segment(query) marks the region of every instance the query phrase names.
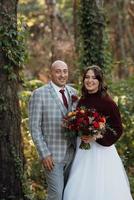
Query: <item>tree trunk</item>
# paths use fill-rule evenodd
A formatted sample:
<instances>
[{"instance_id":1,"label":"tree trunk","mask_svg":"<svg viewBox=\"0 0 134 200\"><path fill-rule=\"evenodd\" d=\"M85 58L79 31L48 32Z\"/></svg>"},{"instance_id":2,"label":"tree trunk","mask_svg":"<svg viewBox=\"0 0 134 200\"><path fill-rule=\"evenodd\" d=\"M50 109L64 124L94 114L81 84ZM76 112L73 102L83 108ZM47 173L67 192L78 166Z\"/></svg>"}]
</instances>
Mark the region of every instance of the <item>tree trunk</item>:
<instances>
[{"instance_id":1,"label":"tree trunk","mask_svg":"<svg viewBox=\"0 0 134 200\"><path fill-rule=\"evenodd\" d=\"M55 36L54 32L55 34L54 29L55 16L55 12L56 0L45 0L45 2L47 6L47 15L49 19L49 24L51 32L51 62L52 64L55 59Z\"/></svg>"},{"instance_id":2,"label":"tree trunk","mask_svg":"<svg viewBox=\"0 0 134 200\"><path fill-rule=\"evenodd\" d=\"M95 0L96 2L96 4L98 8L102 8L104 3L104 0Z\"/></svg>"},{"instance_id":3,"label":"tree trunk","mask_svg":"<svg viewBox=\"0 0 134 200\"><path fill-rule=\"evenodd\" d=\"M78 4L77 0L73 0L73 20L74 34L74 41L76 50L78 49L76 48L77 46L77 2Z\"/></svg>"},{"instance_id":4,"label":"tree trunk","mask_svg":"<svg viewBox=\"0 0 134 200\"><path fill-rule=\"evenodd\" d=\"M127 78L130 74L131 76L131 67L133 67L134 55L134 43L133 39L134 31L134 17L133 13L134 9L134 6L132 2L133 1L125 0L117 0L115 1L109 0L104 2L106 3L109 10L110 6L108 6L113 4L112 8L107 12L110 13L110 22L109 26L111 31L111 46L113 46L113 57L114 63L116 63L116 73L118 79Z\"/></svg>"},{"instance_id":5,"label":"tree trunk","mask_svg":"<svg viewBox=\"0 0 134 200\"><path fill-rule=\"evenodd\" d=\"M11 52L15 52L15 46L11 46L12 43L16 38L15 34L17 31L17 0L11 0L13 1L5 0L0 0L0 35L1 39L0 48L0 103L0 199L5 200L23 200L22 183L23 168L22 164L22 160L23 156L21 142L21 133L20 128L21 120L19 104L18 95L17 96L19 83L18 78L18 73L19 67L14 65L12 61L12 56ZM12 48L10 52L10 47Z\"/></svg>"},{"instance_id":6,"label":"tree trunk","mask_svg":"<svg viewBox=\"0 0 134 200\"><path fill-rule=\"evenodd\" d=\"M128 76L128 69L127 52L127 48L128 38L126 38L126 36L128 24L126 20L125 7L126 9L126 2L125 2L122 0L118 0L117 9L117 23L116 30L116 38L117 52L116 50L117 57L119 61L118 70L118 76L120 79Z\"/></svg>"},{"instance_id":7,"label":"tree trunk","mask_svg":"<svg viewBox=\"0 0 134 200\"><path fill-rule=\"evenodd\" d=\"M79 52L82 69L93 64L99 65L99 66L103 68L105 64L104 55L104 43L103 39L104 39L105 19L103 12L101 12L100 7L100 3L99 1L85 0L80 0L79 11L79 24L78 22L79 29L78 29L80 33L79 34L80 39L79 40Z\"/></svg>"}]
</instances>

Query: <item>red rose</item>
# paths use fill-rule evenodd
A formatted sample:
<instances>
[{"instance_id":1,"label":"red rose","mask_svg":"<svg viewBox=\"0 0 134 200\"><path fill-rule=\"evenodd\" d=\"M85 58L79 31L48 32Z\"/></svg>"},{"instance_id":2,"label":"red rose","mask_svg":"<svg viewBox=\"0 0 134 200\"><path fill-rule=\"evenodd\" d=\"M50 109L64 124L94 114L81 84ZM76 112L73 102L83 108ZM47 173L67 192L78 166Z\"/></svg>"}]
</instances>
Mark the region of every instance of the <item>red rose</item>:
<instances>
[{"instance_id":1,"label":"red rose","mask_svg":"<svg viewBox=\"0 0 134 200\"><path fill-rule=\"evenodd\" d=\"M99 113L95 112L94 114L93 112L93 117L96 118L99 116Z\"/></svg>"},{"instance_id":2,"label":"red rose","mask_svg":"<svg viewBox=\"0 0 134 200\"><path fill-rule=\"evenodd\" d=\"M95 128L99 128L99 123L97 122L93 122L94 129Z\"/></svg>"},{"instance_id":3,"label":"red rose","mask_svg":"<svg viewBox=\"0 0 134 200\"><path fill-rule=\"evenodd\" d=\"M86 125L88 125L89 124L89 120L86 119L82 122Z\"/></svg>"},{"instance_id":4,"label":"red rose","mask_svg":"<svg viewBox=\"0 0 134 200\"><path fill-rule=\"evenodd\" d=\"M72 128L71 124L70 126L69 124L68 129L71 130Z\"/></svg>"},{"instance_id":5,"label":"red rose","mask_svg":"<svg viewBox=\"0 0 134 200\"><path fill-rule=\"evenodd\" d=\"M79 98L75 95L73 95L71 96L72 100L73 103L77 101L78 99Z\"/></svg>"},{"instance_id":6,"label":"red rose","mask_svg":"<svg viewBox=\"0 0 134 200\"><path fill-rule=\"evenodd\" d=\"M77 118L77 124L81 124L82 123L84 119L83 118L79 118L78 120Z\"/></svg>"}]
</instances>

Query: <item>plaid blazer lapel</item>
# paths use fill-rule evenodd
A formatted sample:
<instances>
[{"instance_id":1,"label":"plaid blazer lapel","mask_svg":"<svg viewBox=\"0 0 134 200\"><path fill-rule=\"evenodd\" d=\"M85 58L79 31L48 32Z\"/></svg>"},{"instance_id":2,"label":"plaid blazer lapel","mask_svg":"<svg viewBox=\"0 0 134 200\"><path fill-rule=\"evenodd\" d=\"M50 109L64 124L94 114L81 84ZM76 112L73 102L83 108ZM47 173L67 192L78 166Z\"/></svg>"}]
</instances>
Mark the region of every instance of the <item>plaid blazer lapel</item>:
<instances>
[{"instance_id":1,"label":"plaid blazer lapel","mask_svg":"<svg viewBox=\"0 0 134 200\"><path fill-rule=\"evenodd\" d=\"M72 107L72 97L73 93L70 87L68 86L66 86L66 87L68 94L69 99L68 106L68 111L71 111Z\"/></svg>"},{"instance_id":2,"label":"plaid blazer lapel","mask_svg":"<svg viewBox=\"0 0 134 200\"><path fill-rule=\"evenodd\" d=\"M69 102L68 106L69 104L68 109L69 112L75 109L76 109L77 102L78 101L74 102L73 103L72 96L76 95L74 96L77 96L77 92L74 91L76 90L74 90L69 86L67 84L66 88L68 93L69 98Z\"/></svg>"},{"instance_id":3,"label":"plaid blazer lapel","mask_svg":"<svg viewBox=\"0 0 134 200\"><path fill-rule=\"evenodd\" d=\"M53 97L56 103L59 107L61 111L64 115L67 113L67 110L65 106L63 105L58 96L56 93L56 92L52 86L50 82L49 85L48 85L50 93Z\"/></svg>"}]
</instances>

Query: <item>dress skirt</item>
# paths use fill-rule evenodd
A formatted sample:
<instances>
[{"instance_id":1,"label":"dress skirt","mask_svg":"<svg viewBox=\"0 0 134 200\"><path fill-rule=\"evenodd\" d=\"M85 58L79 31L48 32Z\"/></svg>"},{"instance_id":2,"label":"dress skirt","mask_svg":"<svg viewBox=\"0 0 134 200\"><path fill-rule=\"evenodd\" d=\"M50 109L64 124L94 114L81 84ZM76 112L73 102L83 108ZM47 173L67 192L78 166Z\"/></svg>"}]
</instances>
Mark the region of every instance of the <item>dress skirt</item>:
<instances>
[{"instance_id":1,"label":"dress skirt","mask_svg":"<svg viewBox=\"0 0 134 200\"><path fill-rule=\"evenodd\" d=\"M63 200L132 200L128 179L123 165L121 160L114 145L107 147L100 145L95 142L91 143L91 148L88 150L84 150L79 148L80 142L80 138L77 138L77 145L76 154L72 166L67 184L65 188L64 193Z\"/></svg>"}]
</instances>

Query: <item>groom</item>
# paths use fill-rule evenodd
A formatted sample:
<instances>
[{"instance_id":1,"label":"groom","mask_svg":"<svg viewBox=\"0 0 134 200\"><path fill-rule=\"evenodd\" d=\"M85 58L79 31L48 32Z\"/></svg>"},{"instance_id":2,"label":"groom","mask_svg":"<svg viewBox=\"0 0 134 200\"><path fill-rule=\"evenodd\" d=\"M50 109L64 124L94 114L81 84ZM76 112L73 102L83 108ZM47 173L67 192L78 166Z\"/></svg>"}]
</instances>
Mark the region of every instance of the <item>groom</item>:
<instances>
[{"instance_id":1,"label":"groom","mask_svg":"<svg viewBox=\"0 0 134 200\"><path fill-rule=\"evenodd\" d=\"M65 138L62 126L62 120L65 115L71 110L75 109L76 104L73 100L76 95L76 90L70 86L66 85L68 78L68 67L66 63L60 60L56 60L52 65L50 71L51 76L51 80L48 84L41 87L35 90L30 100L29 107L29 118L31 134L36 147L42 161L42 163L45 169L46 180L48 187L48 195L47 200L62 200L62 196L63 190L65 184L65 180L67 177L70 165L73 159L75 146L75 142L70 141Z\"/></svg>"}]
</instances>

